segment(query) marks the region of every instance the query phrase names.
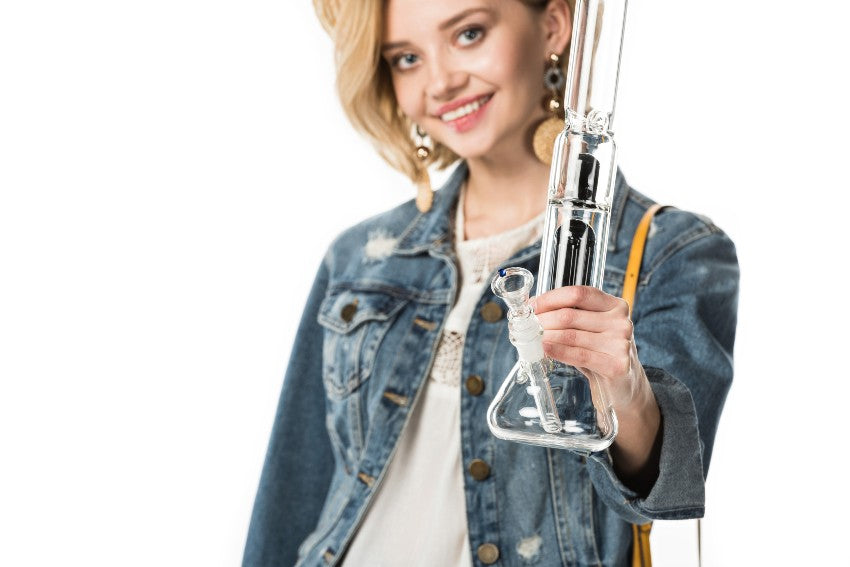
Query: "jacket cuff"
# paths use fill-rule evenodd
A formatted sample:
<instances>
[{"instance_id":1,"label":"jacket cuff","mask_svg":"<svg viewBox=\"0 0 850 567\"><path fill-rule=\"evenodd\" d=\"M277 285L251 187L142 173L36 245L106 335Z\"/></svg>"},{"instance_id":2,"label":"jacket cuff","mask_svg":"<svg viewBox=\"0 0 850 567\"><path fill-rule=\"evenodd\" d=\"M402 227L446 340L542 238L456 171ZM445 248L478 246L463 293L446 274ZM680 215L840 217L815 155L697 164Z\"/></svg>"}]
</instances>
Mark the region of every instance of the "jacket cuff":
<instances>
[{"instance_id":1,"label":"jacket cuff","mask_svg":"<svg viewBox=\"0 0 850 567\"><path fill-rule=\"evenodd\" d=\"M695 406L690 392L684 384L663 370L650 367L643 367L661 412L662 442L658 477L649 494L644 498L625 486L615 474L609 450L591 455L587 462L590 477L601 498L627 521L634 523L645 523L651 520L667 520L697 518L704 516L705 498L705 485L702 461L702 449Z\"/></svg>"}]
</instances>

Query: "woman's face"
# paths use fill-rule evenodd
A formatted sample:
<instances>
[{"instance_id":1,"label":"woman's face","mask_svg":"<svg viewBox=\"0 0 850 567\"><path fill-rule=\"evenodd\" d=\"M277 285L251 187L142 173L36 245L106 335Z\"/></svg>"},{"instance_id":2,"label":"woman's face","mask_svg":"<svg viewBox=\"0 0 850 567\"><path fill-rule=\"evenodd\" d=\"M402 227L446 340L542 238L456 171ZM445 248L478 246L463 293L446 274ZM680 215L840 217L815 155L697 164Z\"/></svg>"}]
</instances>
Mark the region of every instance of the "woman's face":
<instances>
[{"instance_id":1,"label":"woman's face","mask_svg":"<svg viewBox=\"0 0 850 567\"><path fill-rule=\"evenodd\" d=\"M558 9L535 10L516 0L386 0L383 56L390 66L395 93L402 112L434 138L464 158L496 157L530 150L529 132L546 115L542 103L546 91L543 85L543 74L549 52L560 53L568 43L571 24L565 7L565 17L557 14ZM563 3L549 2L558 7Z\"/></svg>"}]
</instances>

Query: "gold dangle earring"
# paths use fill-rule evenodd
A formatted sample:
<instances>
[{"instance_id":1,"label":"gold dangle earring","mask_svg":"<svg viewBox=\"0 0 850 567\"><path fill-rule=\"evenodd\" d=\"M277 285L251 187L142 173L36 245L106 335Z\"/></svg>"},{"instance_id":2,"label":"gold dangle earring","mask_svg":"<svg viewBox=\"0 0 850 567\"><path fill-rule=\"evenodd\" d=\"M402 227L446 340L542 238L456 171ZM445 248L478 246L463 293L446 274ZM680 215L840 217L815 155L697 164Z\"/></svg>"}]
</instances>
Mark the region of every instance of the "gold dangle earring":
<instances>
[{"instance_id":1,"label":"gold dangle earring","mask_svg":"<svg viewBox=\"0 0 850 567\"><path fill-rule=\"evenodd\" d=\"M430 178L428 170L428 162L432 152L430 147L432 143L429 136L417 125L415 124L413 129L415 150L418 165L415 182L417 187L416 206L420 212L425 213L429 211L433 202L433 191L431 187Z\"/></svg>"},{"instance_id":2,"label":"gold dangle earring","mask_svg":"<svg viewBox=\"0 0 850 567\"><path fill-rule=\"evenodd\" d=\"M560 66L560 57L554 53L550 53L547 67L544 73L544 86L551 92L544 100L544 107L551 115L535 128L533 139L533 147L536 157L546 165L551 165L556 136L565 128L563 105L559 94L564 91L566 81L564 73Z\"/></svg>"}]
</instances>

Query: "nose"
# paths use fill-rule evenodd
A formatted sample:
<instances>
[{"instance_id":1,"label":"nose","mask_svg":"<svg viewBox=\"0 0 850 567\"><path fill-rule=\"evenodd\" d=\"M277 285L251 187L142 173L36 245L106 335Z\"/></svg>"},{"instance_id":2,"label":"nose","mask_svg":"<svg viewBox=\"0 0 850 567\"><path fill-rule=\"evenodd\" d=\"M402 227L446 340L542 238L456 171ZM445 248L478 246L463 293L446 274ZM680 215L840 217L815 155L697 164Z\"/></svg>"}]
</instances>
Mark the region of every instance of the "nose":
<instances>
[{"instance_id":1,"label":"nose","mask_svg":"<svg viewBox=\"0 0 850 567\"><path fill-rule=\"evenodd\" d=\"M439 56L430 57L429 72L429 81L427 89L426 89L428 96L436 100L451 100L465 85L468 78L468 74L462 70L450 56L445 55Z\"/></svg>"}]
</instances>

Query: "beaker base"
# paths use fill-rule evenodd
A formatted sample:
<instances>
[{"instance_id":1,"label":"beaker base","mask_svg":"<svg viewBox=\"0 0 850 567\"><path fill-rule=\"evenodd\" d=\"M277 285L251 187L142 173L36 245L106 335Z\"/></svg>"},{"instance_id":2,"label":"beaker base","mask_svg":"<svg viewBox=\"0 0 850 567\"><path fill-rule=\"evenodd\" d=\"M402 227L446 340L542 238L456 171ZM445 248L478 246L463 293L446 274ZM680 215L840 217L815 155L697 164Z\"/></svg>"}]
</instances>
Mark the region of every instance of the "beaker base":
<instances>
[{"instance_id":1,"label":"beaker base","mask_svg":"<svg viewBox=\"0 0 850 567\"><path fill-rule=\"evenodd\" d=\"M616 430L604 436L597 434L589 434L579 427L576 432L567 432L549 433L542 430L538 432L525 432L491 427L491 432L499 439L533 445L559 449L564 449L582 453L591 453L605 450L612 444L616 434Z\"/></svg>"}]
</instances>

